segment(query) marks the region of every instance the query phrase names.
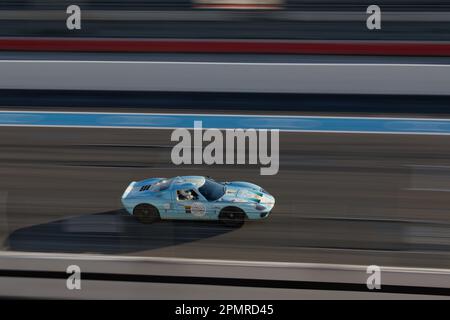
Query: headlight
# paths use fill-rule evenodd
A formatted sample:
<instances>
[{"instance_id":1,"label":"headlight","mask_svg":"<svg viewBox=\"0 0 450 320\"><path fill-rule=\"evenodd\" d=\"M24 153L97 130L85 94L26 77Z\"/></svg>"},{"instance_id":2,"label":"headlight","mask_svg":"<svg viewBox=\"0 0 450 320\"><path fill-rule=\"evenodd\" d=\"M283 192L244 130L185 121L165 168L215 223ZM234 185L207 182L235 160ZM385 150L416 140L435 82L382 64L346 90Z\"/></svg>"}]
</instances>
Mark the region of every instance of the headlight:
<instances>
[{"instance_id":1,"label":"headlight","mask_svg":"<svg viewBox=\"0 0 450 320\"><path fill-rule=\"evenodd\" d=\"M135 183L136 182L132 182L126 189L122 196L122 198L126 198L133 188L133 187Z\"/></svg>"},{"instance_id":2,"label":"headlight","mask_svg":"<svg viewBox=\"0 0 450 320\"><path fill-rule=\"evenodd\" d=\"M255 207L257 210L262 211L268 209L264 206L259 204L256 204Z\"/></svg>"}]
</instances>

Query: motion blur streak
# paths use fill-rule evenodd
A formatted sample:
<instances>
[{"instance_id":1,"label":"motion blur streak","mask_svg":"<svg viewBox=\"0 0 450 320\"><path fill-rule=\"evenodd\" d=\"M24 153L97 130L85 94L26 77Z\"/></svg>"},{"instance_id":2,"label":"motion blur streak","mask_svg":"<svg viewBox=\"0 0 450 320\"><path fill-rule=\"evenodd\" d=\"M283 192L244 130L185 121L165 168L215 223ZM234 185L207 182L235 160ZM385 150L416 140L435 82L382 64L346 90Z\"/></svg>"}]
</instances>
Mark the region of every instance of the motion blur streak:
<instances>
[{"instance_id":1,"label":"motion blur streak","mask_svg":"<svg viewBox=\"0 0 450 320\"><path fill-rule=\"evenodd\" d=\"M338 63L334 62L316 63L303 62L299 63L251 62L169 61L107 60L11 60L0 60L0 89L80 90L139 91L219 92L282 93L308 93L371 94L450 95L450 64L373 62L367 63Z\"/></svg>"},{"instance_id":2,"label":"motion blur streak","mask_svg":"<svg viewBox=\"0 0 450 320\"><path fill-rule=\"evenodd\" d=\"M237 40L204 40L186 39L182 40L140 39L89 39L77 38L73 39L61 38L0 38L0 50L30 51L79 52L141 52L194 53L246 53L269 54L316 54L339 55L355 55L404 56L406 51L409 56L450 56L450 44L445 42L395 42L383 41L379 42L355 41L351 42L345 41L294 41L284 40L280 41L256 40L241 41Z\"/></svg>"},{"instance_id":3,"label":"motion blur streak","mask_svg":"<svg viewBox=\"0 0 450 320\"><path fill-rule=\"evenodd\" d=\"M367 8L373 0L275 0L269 10L209 10L218 2L207 0L207 10L197 8L198 0L77 0L4 0L0 2L0 108L0 156L0 296L107 298L209 298L236 299L344 297L353 298L450 297L450 196L450 2L442 0L381 0L381 29L369 30ZM210 176L219 181L249 181L262 187L275 196L277 204L265 221L246 221L241 228L229 228L218 222L170 221L143 224L124 211L120 198L130 182L152 177L171 177L186 175ZM278 175L260 176L260 165L174 165L171 160L171 128L191 128L195 120L203 120L203 128L256 128L280 129ZM64 285L67 263L79 264L84 275L83 290L69 292ZM389 291L369 293L365 281L369 264L383 268L382 286ZM75 30L70 24L67 5L80 5L82 13ZM400 109L406 118L385 118L381 113L393 114Z\"/></svg>"},{"instance_id":4,"label":"motion blur streak","mask_svg":"<svg viewBox=\"0 0 450 320\"><path fill-rule=\"evenodd\" d=\"M18 297L28 297L34 295L52 298L94 298L100 296L105 299L194 299L226 299L231 295L235 298L248 299L248 294L254 299L310 299L320 294L321 298L335 297L372 298L402 298L414 299L421 298L450 299L450 289L446 288L450 273L449 269L383 267L383 286L381 291L369 292L365 284L367 267L360 265L337 265L329 264L218 260L168 258L75 254L57 254L0 252L0 296L11 295ZM56 285L61 279L66 279L67 274L61 271L65 266L75 264L80 265L83 272L83 292L72 292ZM17 287L24 282L46 285L33 287L23 291ZM40 271L34 270L36 265L40 265ZM180 275L180 267L184 271Z\"/></svg>"},{"instance_id":5,"label":"motion blur streak","mask_svg":"<svg viewBox=\"0 0 450 320\"><path fill-rule=\"evenodd\" d=\"M266 115L218 114L214 115L185 113L181 114L171 113L130 113L76 112L28 111L0 111L0 126L60 127L144 129L162 129L193 128L195 121L201 121L203 128L231 129L235 128L250 129L276 129L286 132L362 133L385 134L411 134L450 135L450 119L404 118L349 117L313 116L298 116L292 115L286 116Z\"/></svg>"},{"instance_id":6,"label":"motion blur streak","mask_svg":"<svg viewBox=\"0 0 450 320\"><path fill-rule=\"evenodd\" d=\"M450 229L448 188L450 177L450 140L445 136L375 135L352 134L280 133L280 172L274 177L260 176L258 166L174 166L169 161L172 145L168 144L170 130L138 130L51 128L26 128L2 127L0 131L2 138L0 145L0 190L8 190L6 217L8 222L2 234L4 250L22 251L82 253L267 261L315 262L387 266L446 267L450 265L448 233ZM120 196L130 181L155 176L170 176L187 174L210 175L220 181L245 180L262 185L277 198L277 207L267 221L246 224L236 231L214 223L168 221L145 226L121 211Z\"/></svg>"},{"instance_id":7,"label":"motion blur streak","mask_svg":"<svg viewBox=\"0 0 450 320\"><path fill-rule=\"evenodd\" d=\"M0 36L9 37L33 36L38 37L87 37L130 38L213 39L311 39L320 40L326 39L347 40L424 40L450 40L449 23L449 4L445 1L434 1L406 2L379 1L375 4L382 6L383 28L374 32L368 32L366 27L367 7L375 3L368 1L323 1L283 1L277 10L219 10L197 9L192 1L140 1L136 2L102 1L96 0L75 2L82 8L83 27L74 34L61 24L67 17L65 8L74 2L68 1L54 1L50 2L17 0L12 3L0 2ZM256 1L246 1L247 5Z\"/></svg>"}]
</instances>

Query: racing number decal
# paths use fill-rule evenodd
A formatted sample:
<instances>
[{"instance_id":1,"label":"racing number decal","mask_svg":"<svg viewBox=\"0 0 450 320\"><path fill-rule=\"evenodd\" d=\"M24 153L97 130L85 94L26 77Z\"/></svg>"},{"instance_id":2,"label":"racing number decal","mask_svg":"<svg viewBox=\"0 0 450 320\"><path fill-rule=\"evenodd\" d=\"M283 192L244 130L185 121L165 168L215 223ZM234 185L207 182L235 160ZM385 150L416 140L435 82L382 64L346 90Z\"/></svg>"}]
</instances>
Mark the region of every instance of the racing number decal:
<instances>
[{"instance_id":1,"label":"racing number decal","mask_svg":"<svg viewBox=\"0 0 450 320\"><path fill-rule=\"evenodd\" d=\"M186 213L191 214L197 217L203 217L206 213L206 209L204 205L202 203L198 202L195 202L191 204L193 205L187 206L185 206L185 209Z\"/></svg>"}]
</instances>

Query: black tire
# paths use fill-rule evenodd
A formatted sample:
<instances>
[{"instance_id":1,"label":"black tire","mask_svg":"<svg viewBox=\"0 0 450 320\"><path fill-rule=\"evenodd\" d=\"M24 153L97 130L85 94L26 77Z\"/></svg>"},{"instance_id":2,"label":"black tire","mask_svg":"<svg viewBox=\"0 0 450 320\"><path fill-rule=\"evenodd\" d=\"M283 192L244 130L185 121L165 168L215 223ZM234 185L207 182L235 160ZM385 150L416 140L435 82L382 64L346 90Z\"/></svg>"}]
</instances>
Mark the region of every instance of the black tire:
<instances>
[{"instance_id":1,"label":"black tire","mask_svg":"<svg viewBox=\"0 0 450 320\"><path fill-rule=\"evenodd\" d=\"M221 210L221 211L219 215L219 219L221 223L228 227L237 228L241 227L244 224L246 216L243 210L239 208L235 207L226 207Z\"/></svg>"},{"instance_id":2,"label":"black tire","mask_svg":"<svg viewBox=\"0 0 450 320\"><path fill-rule=\"evenodd\" d=\"M134 208L133 212L133 216L134 216L142 223L146 224L150 224L159 220L160 220L160 217L159 212L157 208L151 205L147 204L139 204Z\"/></svg>"}]
</instances>

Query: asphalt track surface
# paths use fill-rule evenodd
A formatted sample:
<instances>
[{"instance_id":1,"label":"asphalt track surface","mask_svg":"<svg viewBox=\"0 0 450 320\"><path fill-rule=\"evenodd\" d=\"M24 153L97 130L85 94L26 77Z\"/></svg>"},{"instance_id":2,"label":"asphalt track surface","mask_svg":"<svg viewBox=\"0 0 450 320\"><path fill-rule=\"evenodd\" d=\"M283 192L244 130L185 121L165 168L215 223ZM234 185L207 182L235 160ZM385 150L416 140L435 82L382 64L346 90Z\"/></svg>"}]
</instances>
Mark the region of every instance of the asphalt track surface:
<instances>
[{"instance_id":1,"label":"asphalt track surface","mask_svg":"<svg viewBox=\"0 0 450 320\"><path fill-rule=\"evenodd\" d=\"M445 136L421 136L380 134L280 133L280 172L274 176L259 176L259 166L226 165L222 166L174 166L170 160L171 147L176 143L170 141L171 130L59 128L31 128L1 127L0 132L0 235L4 250L48 252L83 253L221 259L339 263L448 268L450 264L449 213L450 139ZM257 183L276 196L277 202L272 215L265 221L247 223L240 229L230 229L212 222L167 221L144 226L121 210L120 196L130 181L155 176L196 175L211 175L218 180L245 180Z\"/></svg>"}]
</instances>

